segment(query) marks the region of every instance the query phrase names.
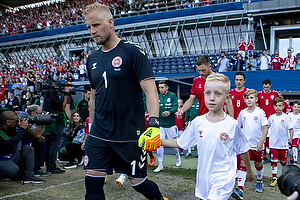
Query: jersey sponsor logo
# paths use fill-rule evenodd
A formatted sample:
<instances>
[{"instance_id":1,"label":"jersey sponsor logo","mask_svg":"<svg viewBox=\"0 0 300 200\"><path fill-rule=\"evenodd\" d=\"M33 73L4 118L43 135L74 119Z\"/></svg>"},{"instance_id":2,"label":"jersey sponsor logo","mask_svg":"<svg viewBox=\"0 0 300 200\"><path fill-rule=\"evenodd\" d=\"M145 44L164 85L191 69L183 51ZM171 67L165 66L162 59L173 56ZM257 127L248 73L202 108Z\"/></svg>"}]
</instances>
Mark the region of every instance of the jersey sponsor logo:
<instances>
[{"instance_id":1,"label":"jersey sponsor logo","mask_svg":"<svg viewBox=\"0 0 300 200\"><path fill-rule=\"evenodd\" d=\"M88 166L87 165L89 161L89 159L87 155L85 155L84 158L84 166Z\"/></svg>"},{"instance_id":2,"label":"jersey sponsor logo","mask_svg":"<svg viewBox=\"0 0 300 200\"><path fill-rule=\"evenodd\" d=\"M284 123L284 119L283 120L282 118L281 123Z\"/></svg>"},{"instance_id":3,"label":"jersey sponsor logo","mask_svg":"<svg viewBox=\"0 0 300 200\"><path fill-rule=\"evenodd\" d=\"M254 120L258 120L258 117L256 116L255 115Z\"/></svg>"},{"instance_id":4,"label":"jersey sponsor logo","mask_svg":"<svg viewBox=\"0 0 300 200\"><path fill-rule=\"evenodd\" d=\"M202 137L203 137L203 133L202 135L203 131L201 129L199 132L199 136Z\"/></svg>"},{"instance_id":5,"label":"jersey sponsor logo","mask_svg":"<svg viewBox=\"0 0 300 200\"><path fill-rule=\"evenodd\" d=\"M93 70L97 68L97 63L93 63L92 66L92 68Z\"/></svg>"},{"instance_id":6,"label":"jersey sponsor logo","mask_svg":"<svg viewBox=\"0 0 300 200\"><path fill-rule=\"evenodd\" d=\"M120 66L122 65L122 58L120 56L116 56L112 61L112 65L113 65L115 71L120 71L121 70Z\"/></svg>"},{"instance_id":7,"label":"jersey sponsor logo","mask_svg":"<svg viewBox=\"0 0 300 200\"><path fill-rule=\"evenodd\" d=\"M227 141L229 137L229 135L227 133L223 132L220 134L220 140L223 142L227 142Z\"/></svg>"}]
</instances>

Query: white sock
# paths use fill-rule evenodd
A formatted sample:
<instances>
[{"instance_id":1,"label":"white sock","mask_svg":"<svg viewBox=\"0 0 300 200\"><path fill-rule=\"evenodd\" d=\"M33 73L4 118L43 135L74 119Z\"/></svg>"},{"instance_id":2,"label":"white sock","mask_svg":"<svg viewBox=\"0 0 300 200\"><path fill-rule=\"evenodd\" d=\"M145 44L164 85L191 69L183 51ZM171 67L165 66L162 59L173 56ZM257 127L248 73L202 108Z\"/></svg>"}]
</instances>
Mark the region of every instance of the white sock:
<instances>
[{"instance_id":1,"label":"white sock","mask_svg":"<svg viewBox=\"0 0 300 200\"><path fill-rule=\"evenodd\" d=\"M240 186L244 187L245 182L246 180L246 176L247 172L246 171L238 170L238 186Z\"/></svg>"},{"instance_id":2,"label":"white sock","mask_svg":"<svg viewBox=\"0 0 300 200\"><path fill-rule=\"evenodd\" d=\"M163 166L163 161L164 147L162 146L158 148L157 151L157 156L159 164L159 166Z\"/></svg>"},{"instance_id":3,"label":"white sock","mask_svg":"<svg viewBox=\"0 0 300 200\"><path fill-rule=\"evenodd\" d=\"M257 176L257 180L262 180L264 168L263 167L260 171L256 170Z\"/></svg>"},{"instance_id":4,"label":"white sock","mask_svg":"<svg viewBox=\"0 0 300 200\"><path fill-rule=\"evenodd\" d=\"M297 163L298 155L298 149L296 147L292 147L293 157L294 159L294 163Z\"/></svg>"}]
</instances>

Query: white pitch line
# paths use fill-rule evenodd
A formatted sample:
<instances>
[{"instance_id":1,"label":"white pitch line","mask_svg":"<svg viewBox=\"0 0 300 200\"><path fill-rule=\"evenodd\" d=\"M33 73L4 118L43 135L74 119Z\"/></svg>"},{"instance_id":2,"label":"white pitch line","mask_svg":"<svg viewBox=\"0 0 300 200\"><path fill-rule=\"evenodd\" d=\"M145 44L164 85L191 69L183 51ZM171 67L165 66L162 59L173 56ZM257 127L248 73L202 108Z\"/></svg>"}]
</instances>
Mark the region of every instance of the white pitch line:
<instances>
[{"instance_id":1,"label":"white pitch line","mask_svg":"<svg viewBox=\"0 0 300 200\"><path fill-rule=\"evenodd\" d=\"M1 197L0 198L1 199L9 198L18 196L27 195L31 193L37 192L50 189L57 187L71 184L84 181L86 179L80 179L75 181L59 184L60 185L48 186L50 187L36 189L25 192L23 192L16 194L9 195Z\"/></svg>"}]
</instances>

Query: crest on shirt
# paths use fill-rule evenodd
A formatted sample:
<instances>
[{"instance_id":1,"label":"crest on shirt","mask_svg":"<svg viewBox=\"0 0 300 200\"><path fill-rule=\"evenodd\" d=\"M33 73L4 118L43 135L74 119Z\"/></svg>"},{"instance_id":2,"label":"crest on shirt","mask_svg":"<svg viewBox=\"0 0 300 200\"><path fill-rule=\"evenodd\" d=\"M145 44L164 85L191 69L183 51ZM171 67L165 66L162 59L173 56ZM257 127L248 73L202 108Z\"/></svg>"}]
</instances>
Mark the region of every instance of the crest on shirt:
<instances>
[{"instance_id":1,"label":"crest on shirt","mask_svg":"<svg viewBox=\"0 0 300 200\"><path fill-rule=\"evenodd\" d=\"M222 142L226 142L228 140L229 136L227 133L223 132L220 134L220 139Z\"/></svg>"},{"instance_id":2,"label":"crest on shirt","mask_svg":"<svg viewBox=\"0 0 300 200\"><path fill-rule=\"evenodd\" d=\"M113 65L115 71L119 71L122 69L118 68L121 66L122 62L122 58L120 56L116 56L112 61L112 65Z\"/></svg>"},{"instance_id":3,"label":"crest on shirt","mask_svg":"<svg viewBox=\"0 0 300 200\"><path fill-rule=\"evenodd\" d=\"M284 123L284 119L283 120L282 118L281 123Z\"/></svg>"},{"instance_id":4,"label":"crest on shirt","mask_svg":"<svg viewBox=\"0 0 300 200\"><path fill-rule=\"evenodd\" d=\"M202 84L199 84L198 88L202 88Z\"/></svg>"},{"instance_id":5,"label":"crest on shirt","mask_svg":"<svg viewBox=\"0 0 300 200\"><path fill-rule=\"evenodd\" d=\"M88 166L87 165L89 161L89 159L87 155L85 155L84 158L84 166Z\"/></svg>"},{"instance_id":6,"label":"crest on shirt","mask_svg":"<svg viewBox=\"0 0 300 200\"><path fill-rule=\"evenodd\" d=\"M171 100L169 97L167 100L168 103L172 101Z\"/></svg>"},{"instance_id":7,"label":"crest on shirt","mask_svg":"<svg viewBox=\"0 0 300 200\"><path fill-rule=\"evenodd\" d=\"M258 117L256 116L255 115L254 120L258 120Z\"/></svg>"},{"instance_id":8,"label":"crest on shirt","mask_svg":"<svg viewBox=\"0 0 300 200\"><path fill-rule=\"evenodd\" d=\"M201 129L199 132L199 136L202 137L203 137L203 131Z\"/></svg>"},{"instance_id":9,"label":"crest on shirt","mask_svg":"<svg viewBox=\"0 0 300 200\"><path fill-rule=\"evenodd\" d=\"M300 118L297 118L297 121L300 121Z\"/></svg>"},{"instance_id":10,"label":"crest on shirt","mask_svg":"<svg viewBox=\"0 0 300 200\"><path fill-rule=\"evenodd\" d=\"M274 95L272 95L269 97L273 100L274 99Z\"/></svg>"}]
</instances>

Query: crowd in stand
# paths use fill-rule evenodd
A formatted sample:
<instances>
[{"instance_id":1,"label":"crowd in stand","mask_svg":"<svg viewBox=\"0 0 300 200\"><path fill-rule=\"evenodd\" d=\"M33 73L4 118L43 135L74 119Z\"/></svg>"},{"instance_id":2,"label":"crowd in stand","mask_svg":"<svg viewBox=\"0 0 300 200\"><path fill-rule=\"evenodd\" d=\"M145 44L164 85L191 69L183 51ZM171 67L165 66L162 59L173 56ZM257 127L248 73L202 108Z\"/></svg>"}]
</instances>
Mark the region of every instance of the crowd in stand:
<instances>
[{"instance_id":1,"label":"crowd in stand","mask_svg":"<svg viewBox=\"0 0 300 200\"><path fill-rule=\"evenodd\" d=\"M4 64L0 64L0 82L1 86L0 91L0 101L5 101L0 104L9 106L9 93L12 95L22 99L22 105L17 107L15 105L12 110L25 110L28 98L31 99L30 103L33 104L34 102L33 98L34 94L34 90L35 82L40 81L44 81L51 74L54 79L62 81L85 80L87 75L86 74L86 62L87 56L89 52L82 51L81 56L75 56L75 53L68 61L64 60L60 62L58 57L53 56L49 57L44 60L40 60L35 57L25 58L19 57L19 59L14 60L10 60Z\"/></svg>"},{"instance_id":2,"label":"crowd in stand","mask_svg":"<svg viewBox=\"0 0 300 200\"><path fill-rule=\"evenodd\" d=\"M243 37L241 37L240 41L237 46L238 46L238 53L234 56L226 58L225 54L222 50L220 58L218 57L217 67L219 72L232 71L245 71L268 70L300 70L300 58L297 59L295 55L291 54L293 53L291 48L287 49L287 57L283 58L279 57L279 52L280 51L276 50L274 55L270 56L265 48L260 55L259 54L254 57L254 43L251 37L246 44Z\"/></svg>"},{"instance_id":3,"label":"crowd in stand","mask_svg":"<svg viewBox=\"0 0 300 200\"><path fill-rule=\"evenodd\" d=\"M108 5L114 16L150 9L157 9L161 7L167 7L170 5L181 5L178 9L188 8L203 5L208 5L212 3L221 3L232 2L236 0L195 0L191 1L179 0L163 0L159 1L145 0L135 0L137 1L129 0L84 0L80 1L71 0L64 2L45 4L37 7L22 9L21 8L17 11L7 10L3 13L0 19L0 28L1 36L6 36L26 33L32 31L48 30L51 29L64 27L82 20L82 12L87 5L95 2L99 2Z\"/></svg>"}]
</instances>

